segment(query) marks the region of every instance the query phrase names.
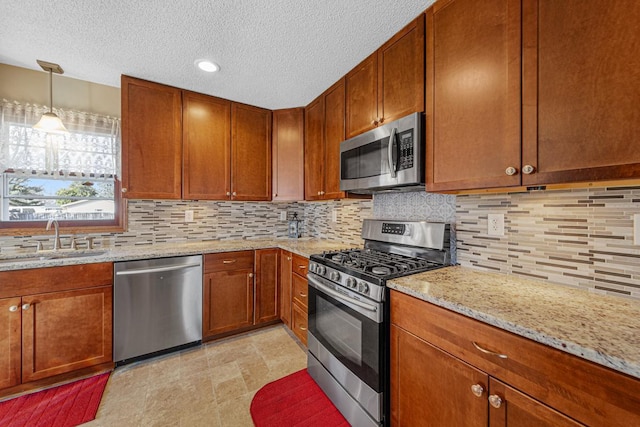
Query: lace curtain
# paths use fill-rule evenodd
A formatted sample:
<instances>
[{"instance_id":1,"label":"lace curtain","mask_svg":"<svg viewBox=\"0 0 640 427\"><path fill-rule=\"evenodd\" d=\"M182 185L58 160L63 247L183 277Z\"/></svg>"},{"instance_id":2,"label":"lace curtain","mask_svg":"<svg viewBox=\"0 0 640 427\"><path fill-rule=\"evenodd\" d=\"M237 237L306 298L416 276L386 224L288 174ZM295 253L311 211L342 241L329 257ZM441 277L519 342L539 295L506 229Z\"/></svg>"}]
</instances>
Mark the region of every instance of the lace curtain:
<instances>
[{"instance_id":1,"label":"lace curtain","mask_svg":"<svg viewBox=\"0 0 640 427\"><path fill-rule=\"evenodd\" d=\"M58 115L70 133L65 135L48 134L31 128L49 108L42 106L3 99L0 108L0 173L5 172L51 177L79 176L106 177L120 176L120 119L91 113L54 108L53 112Z\"/></svg>"}]
</instances>

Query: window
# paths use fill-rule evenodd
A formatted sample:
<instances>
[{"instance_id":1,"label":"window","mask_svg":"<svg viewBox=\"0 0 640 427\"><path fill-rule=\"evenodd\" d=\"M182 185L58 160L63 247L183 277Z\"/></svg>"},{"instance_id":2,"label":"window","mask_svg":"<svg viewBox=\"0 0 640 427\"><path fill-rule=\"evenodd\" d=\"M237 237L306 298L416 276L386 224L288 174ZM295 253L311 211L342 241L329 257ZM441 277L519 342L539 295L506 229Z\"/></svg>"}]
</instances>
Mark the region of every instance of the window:
<instances>
[{"instance_id":1,"label":"window","mask_svg":"<svg viewBox=\"0 0 640 427\"><path fill-rule=\"evenodd\" d=\"M3 100L1 105L0 128L0 228L17 228L42 227L40 223L53 218L69 226L118 226L121 215L120 191L118 178L120 143L120 119L82 112L54 109L70 132L64 135L50 134L35 130L31 127L47 109L38 106Z\"/></svg>"}]
</instances>

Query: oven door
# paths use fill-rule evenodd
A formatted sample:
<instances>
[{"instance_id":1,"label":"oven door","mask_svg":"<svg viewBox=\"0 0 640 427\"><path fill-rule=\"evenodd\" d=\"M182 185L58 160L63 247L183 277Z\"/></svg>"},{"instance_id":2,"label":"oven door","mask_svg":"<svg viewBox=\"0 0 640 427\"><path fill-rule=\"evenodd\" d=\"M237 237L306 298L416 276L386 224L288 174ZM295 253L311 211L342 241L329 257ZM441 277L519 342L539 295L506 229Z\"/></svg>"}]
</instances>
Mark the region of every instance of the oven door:
<instances>
[{"instance_id":1,"label":"oven door","mask_svg":"<svg viewBox=\"0 0 640 427\"><path fill-rule=\"evenodd\" d=\"M384 381L382 377L384 357L383 352L384 336L383 313L382 304L367 299L319 276L309 273L309 293L308 308L309 318L308 323L310 332L322 347L332 355L346 368L377 393L382 393ZM313 352L311 345L308 349Z\"/></svg>"}]
</instances>

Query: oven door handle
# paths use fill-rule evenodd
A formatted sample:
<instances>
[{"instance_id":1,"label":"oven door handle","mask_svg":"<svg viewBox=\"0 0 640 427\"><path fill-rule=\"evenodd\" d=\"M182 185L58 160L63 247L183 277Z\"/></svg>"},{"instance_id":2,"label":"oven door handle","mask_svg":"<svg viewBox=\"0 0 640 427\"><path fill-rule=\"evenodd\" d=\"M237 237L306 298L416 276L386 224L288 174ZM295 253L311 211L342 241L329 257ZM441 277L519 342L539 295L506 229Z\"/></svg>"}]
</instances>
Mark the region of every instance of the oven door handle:
<instances>
[{"instance_id":1,"label":"oven door handle","mask_svg":"<svg viewBox=\"0 0 640 427\"><path fill-rule=\"evenodd\" d=\"M307 275L308 280L312 283L314 287L339 300L341 300L357 306L372 312L377 312L377 307L351 298L340 293L328 287L310 275Z\"/></svg>"}]
</instances>

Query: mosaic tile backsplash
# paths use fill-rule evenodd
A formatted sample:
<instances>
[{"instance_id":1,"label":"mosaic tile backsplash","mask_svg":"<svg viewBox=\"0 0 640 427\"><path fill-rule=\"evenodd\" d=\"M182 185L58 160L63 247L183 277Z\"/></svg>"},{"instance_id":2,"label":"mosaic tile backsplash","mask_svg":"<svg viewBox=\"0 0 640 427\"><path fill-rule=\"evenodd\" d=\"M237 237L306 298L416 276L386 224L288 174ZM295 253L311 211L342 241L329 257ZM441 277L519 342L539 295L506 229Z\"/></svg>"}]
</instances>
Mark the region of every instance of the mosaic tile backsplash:
<instances>
[{"instance_id":1,"label":"mosaic tile backsplash","mask_svg":"<svg viewBox=\"0 0 640 427\"><path fill-rule=\"evenodd\" d=\"M489 271L498 271L556 283L582 287L597 292L640 299L640 246L635 246L633 240L633 214L640 214L640 187L607 188L536 192L517 194L474 195L458 196L456 204L458 261L461 265ZM503 213L505 221L505 235L500 237L489 236L487 232L487 217L488 213Z\"/></svg>"}]
</instances>

